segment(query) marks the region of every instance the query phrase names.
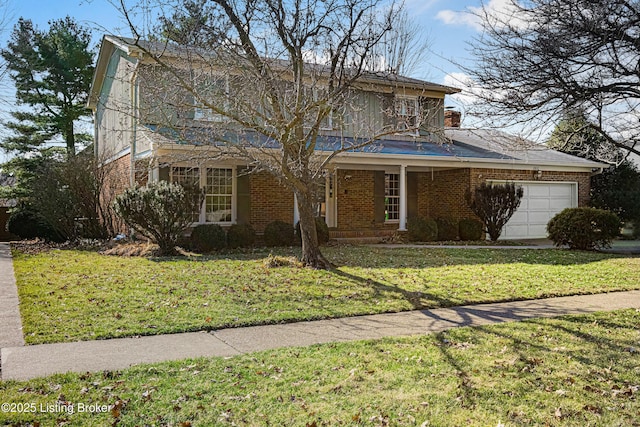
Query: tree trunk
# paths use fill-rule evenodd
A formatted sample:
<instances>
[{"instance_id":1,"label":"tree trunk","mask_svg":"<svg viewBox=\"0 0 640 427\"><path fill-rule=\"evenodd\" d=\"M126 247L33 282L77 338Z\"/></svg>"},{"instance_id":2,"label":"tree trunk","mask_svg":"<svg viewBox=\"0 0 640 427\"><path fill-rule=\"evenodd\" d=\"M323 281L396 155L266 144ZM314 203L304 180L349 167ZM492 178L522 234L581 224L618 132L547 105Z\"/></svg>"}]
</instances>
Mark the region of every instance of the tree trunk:
<instances>
[{"instance_id":1,"label":"tree trunk","mask_svg":"<svg viewBox=\"0 0 640 427\"><path fill-rule=\"evenodd\" d=\"M76 153L75 148L75 138L73 120L65 125L65 135L64 135L66 143L67 157L70 158L74 158Z\"/></svg>"},{"instance_id":2,"label":"tree trunk","mask_svg":"<svg viewBox=\"0 0 640 427\"><path fill-rule=\"evenodd\" d=\"M318 269L331 269L332 265L322 254L320 250L317 235L314 213L312 207L312 198L310 192L306 193L298 191L296 193L300 218L300 224L302 247L302 263L306 266Z\"/></svg>"}]
</instances>

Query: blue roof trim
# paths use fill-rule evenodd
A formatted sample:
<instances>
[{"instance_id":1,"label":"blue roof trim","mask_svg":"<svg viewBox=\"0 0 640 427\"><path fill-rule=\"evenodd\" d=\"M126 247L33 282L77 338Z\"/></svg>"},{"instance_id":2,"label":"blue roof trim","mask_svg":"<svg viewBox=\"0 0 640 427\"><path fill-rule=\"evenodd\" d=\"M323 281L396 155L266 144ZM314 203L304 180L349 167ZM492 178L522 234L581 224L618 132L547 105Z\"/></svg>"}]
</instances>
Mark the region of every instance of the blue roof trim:
<instances>
[{"instance_id":1,"label":"blue roof trim","mask_svg":"<svg viewBox=\"0 0 640 427\"><path fill-rule=\"evenodd\" d=\"M450 157L489 159L504 159L511 160L516 158L506 155L457 141L447 144L432 142L422 142L387 139L382 139L359 149L347 150L347 152L373 153L395 155L400 155ZM234 143L263 148L279 148L279 142L254 131L247 131L240 133L226 131L220 134L217 141L210 143L200 142L205 138L211 140L211 135L206 134L212 130L203 128L192 128L179 132L173 129L154 125L143 125L148 129L174 141L178 144L191 145L216 145L221 146L227 143ZM356 146L361 140L352 138L320 135L317 141L316 149L322 151L334 151L346 146Z\"/></svg>"}]
</instances>

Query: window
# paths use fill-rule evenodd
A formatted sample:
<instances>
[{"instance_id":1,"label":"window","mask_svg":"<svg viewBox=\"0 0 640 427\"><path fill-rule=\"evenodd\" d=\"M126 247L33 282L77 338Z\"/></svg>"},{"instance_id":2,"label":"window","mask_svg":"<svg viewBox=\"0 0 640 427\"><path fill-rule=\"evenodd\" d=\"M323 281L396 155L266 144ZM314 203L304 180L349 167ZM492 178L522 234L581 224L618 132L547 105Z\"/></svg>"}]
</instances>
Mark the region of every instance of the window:
<instances>
[{"instance_id":1,"label":"window","mask_svg":"<svg viewBox=\"0 0 640 427\"><path fill-rule=\"evenodd\" d=\"M328 102L327 98L328 94L327 90L315 86L311 87L303 87L303 95L308 106L319 101L327 101L320 104L320 105L307 111L306 126L311 127L315 122L320 108L325 107ZM321 120L319 128L321 130L333 130L333 111L331 108L327 115Z\"/></svg>"},{"instance_id":2,"label":"window","mask_svg":"<svg viewBox=\"0 0 640 427\"><path fill-rule=\"evenodd\" d=\"M192 186L204 190L204 204L202 200L195 202L192 213L192 222L197 223L207 222L210 223L231 223L234 219L233 211L234 195L234 169L228 168L171 167L171 181L185 186Z\"/></svg>"},{"instance_id":3,"label":"window","mask_svg":"<svg viewBox=\"0 0 640 427\"><path fill-rule=\"evenodd\" d=\"M203 98L207 99L209 103L222 103L226 111L229 107L229 80L224 76L213 77L206 75L198 78L194 78L194 88L198 91L198 95ZM203 105L203 103L196 99L194 114L194 120L219 122L225 120L224 116L215 112Z\"/></svg>"},{"instance_id":4,"label":"window","mask_svg":"<svg viewBox=\"0 0 640 427\"><path fill-rule=\"evenodd\" d=\"M385 221L398 221L399 219L400 196L399 187L399 174L385 174Z\"/></svg>"},{"instance_id":5,"label":"window","mask_svg":"<svg viewBox=\"0 0 640 427\"><path fill-rule=\"evenodd\" d=\"M417 128L419 125L419 108L418 99L413 97L396 97L395 102L395 113L397 121L397 129L400 131L404 131L417 132Z\"/></svg>"},{"instance_id":6,"label":"window","mask_svg":"<svg viewBox=\"0 0 640 427\"><path fill-rule=\"evenodd\" d=\"M219 168L207 168L206 173L205 198L205 216L206 222L226 222L230 223L232 219L233 189L233 169Z\"/></svg>"},{"instance_id":7,"label":"window","mask_svg":"<svg viewBox=\"0 0 640 427\"><path fill-rule=\"evenodd\" d=\"M172 167L171 181L182 185L186 188L190 187L195 188L200 188L200 168L182 167ZM200 214L200 203L196 200L191 213L192 222L199 222Z\"/></svg>"}]
</instances>

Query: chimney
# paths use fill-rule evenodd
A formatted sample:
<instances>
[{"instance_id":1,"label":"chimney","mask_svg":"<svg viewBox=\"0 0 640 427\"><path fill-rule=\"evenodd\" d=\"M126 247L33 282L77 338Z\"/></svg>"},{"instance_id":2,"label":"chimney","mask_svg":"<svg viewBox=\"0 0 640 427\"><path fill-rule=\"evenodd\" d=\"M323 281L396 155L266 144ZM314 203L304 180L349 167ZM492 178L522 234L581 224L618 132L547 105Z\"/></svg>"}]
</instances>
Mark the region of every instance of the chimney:
<instances>
[{"instance_id":1,"label":"chimney","mask_svg":"<svg viewBox=\"0 0 640 427\"><path fill-rule=\"evenodd\" d=\"M451 127L458 128L460 127L461 117L461 112L459 111L454 110L450 109L446 109L444 113L444 126L447 127Z\"/></svg>"}]
</instances>

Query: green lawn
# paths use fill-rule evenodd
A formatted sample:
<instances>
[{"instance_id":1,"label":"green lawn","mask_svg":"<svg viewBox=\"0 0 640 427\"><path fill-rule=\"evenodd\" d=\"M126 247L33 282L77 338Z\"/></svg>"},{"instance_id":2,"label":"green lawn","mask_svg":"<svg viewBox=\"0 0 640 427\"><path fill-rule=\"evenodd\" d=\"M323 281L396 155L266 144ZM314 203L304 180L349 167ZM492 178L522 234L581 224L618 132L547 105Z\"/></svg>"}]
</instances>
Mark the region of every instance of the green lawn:
<instances>
[{"instance_id":1,"label":"green lawn","mask_svg":"<svg viewBox=\"0 0 640 427\"><path fill-rule=\"evenodd\" d=\"M640 426L640 310L623 311L460 329L428 336L320 345L256 353L240 357L203 359L139 366L120 372L58 375L24 382L0 382L2 400L15 408L35 408L36 413L0 413L0 424L87 426L289 426L498 426L536 425L557 426ZM79 404L113 405L115 410L103 414L78 413ZM40 413L40 408L54 407L58 401L74 404L74 413Z\"/></svg>"},{"instance_id":2,"label":"green lawn","mask_svg":"<svg viewBox=\"0 0 640 427\"><path fill-rule=\"evenodd\" d=\"M509 300L632 289L640 289L640 258L561 250L388 249L365 247L333 247L324 249L325 254L338 268L333 271L319 271L294 267L267 268L264 261L269 252L208 257L165 259L130 258L107 256L88 251L58 250L31 255L14 252L14 263L20 297L25 339L30 344L167 333L315 319ZM292 253L282 249L282 256Z\"/></svg>"}]
</instances>

